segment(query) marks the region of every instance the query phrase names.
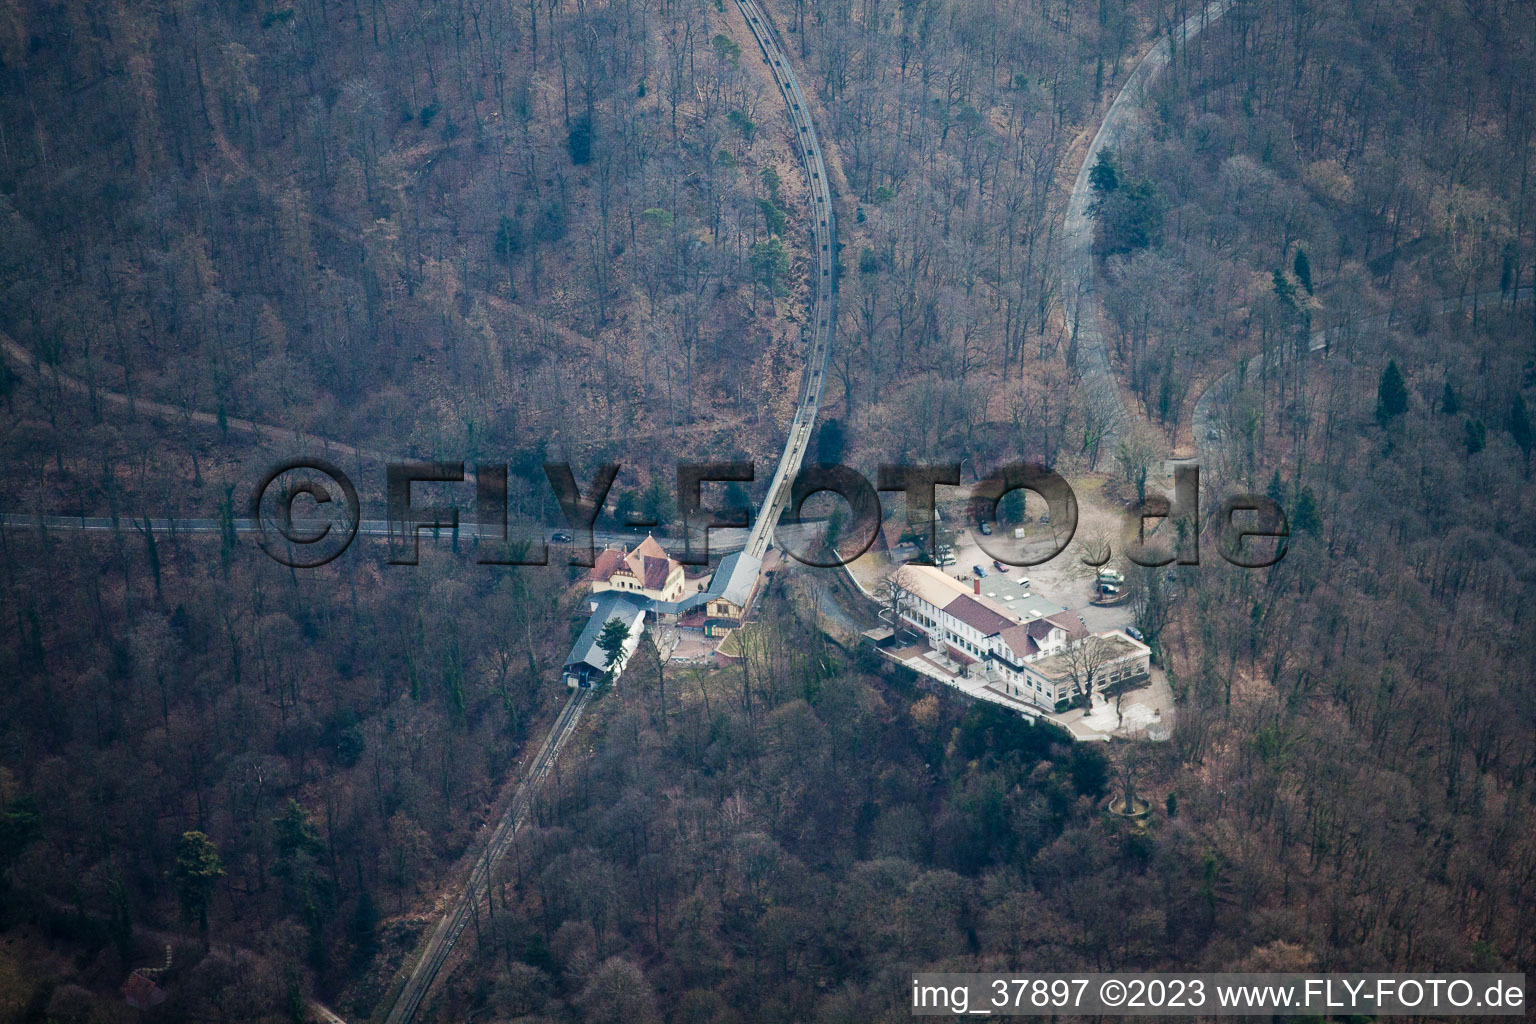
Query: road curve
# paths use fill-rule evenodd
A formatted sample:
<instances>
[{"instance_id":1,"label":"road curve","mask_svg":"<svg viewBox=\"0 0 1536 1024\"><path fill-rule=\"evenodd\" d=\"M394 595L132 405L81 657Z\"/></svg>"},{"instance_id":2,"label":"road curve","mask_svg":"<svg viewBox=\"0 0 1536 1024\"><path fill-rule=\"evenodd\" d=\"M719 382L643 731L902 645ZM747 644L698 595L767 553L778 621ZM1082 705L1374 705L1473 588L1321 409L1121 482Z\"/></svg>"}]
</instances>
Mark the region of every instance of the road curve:
<instances>
[{"instance_id":1,"label":"road curve","mask_svg":"<svg viewBox=\"0 0 1536 1024\"><path fill-rule=\"evenodd\" d=\"M1173 41L1185 45L1226 12L1232 0L1213 0L1150 49L1138 63L1111 104L1087 150L1070 193L1064 223L1065 313L1077 344L1077 363L1090 407L1097 411L1106 444L1137 418L1134 412L1126 407L1108 360L1096 291L1093 253L1094 219L1090 211L1092 198L1089 175L1101 152L1115 149L1134 127L1149 88L1170 62Z\"/></svg>"},{"instance_id":2,"label":"road curve","mask_svg":"<svg viewBox=\"0 0 1536 1024\"><path fill-rule=\"evenodd\" d=\"M1203 486L1212 487L1220 477L1230 474L1234 470L1225 461L1215 443L1224 437L1221 424L1217 420L1216 403L1227 405L1238 391L1240 368L1245 379L1250 379L1263 371L1263 355L1259 354L1229 370L1206 387L1195 402L1191 420L1197 455L1196 461L1201 467ZM1495 291L1443 298L1429 308L1430 315L1444 315L1468 309L1475 305L1492 304L1492 309L1506 303L1517 305L1536 298L1536 287L1523 286L1512 295ZM1308 353L1326 352L1341 331L1371 327L1378 328L1390 326L1392 318L1388 313L1358 319L1311 332L1308 341Z\"/></svg>"},{"instance_id":3,"label":"road curve","mask_svg":"<svg viewBox=\"0 0 1536 1024\"><path fill-rule=\"evenodd\" d=\"M765 500L743 546L753 556L761 560L768 547L806 453L818 413L836 321L836 217L832 208L833 198L820 144L800 84L770 23L755 0L737 0L785 102L796 149L805 171L811 197L812 235L816 256L807 357L795 413ZM380 453L292 430L229 416L222 422L207 412L191 412L153 401L92 389L77 379L52 370L52 378L64 389L169 419L184 419L202 426L219 426L253 434L264 440L324 452L387 461ZM120 529L118 520L103 517L44 516L41 524L49 529L95 531ZM221 528L216 520L144 519L145 528L158 532L217 532ZM0 333L0 355L41 375L48 373L34 356L8 337ZM40 522L36 515L5 514L0 520L4 527L36 528ZM388 535L388 525L382 521L363 520L359 532L365 535ZM236 520L236 532L251 532L255 526L247 520ZM460 533L477 536L472 524L461 524ZM610 540L621 543L628 535L615 535Z\"/></svg>"},{"instance_id":4,"label":"road curve","mask_svg":"<svg viewBox=\"0 0 1536 1024\"><path fill-rule=\"evenodd\" d=\"M461 892L434 929L420 957L408 976L386 1018L386 1024L405 1024L413 1017L451 953L458 938L477 914L479 905L487 895L492 869L505 853L531 805L533 795L552 769L562 746L575 728L592 692L589 688L577 688L565 705L518 788L507 811L486 841Z\"/></svg>"},{"instance_id":5,"label":"road curve","mask_svg":"<svg viewBox=\"0 0 1536 1024\"><path fill-rule=\"evenodd\" d=\"M836 319L836 219L832 207L832 195L819 142L800 84L765 15L754 0L737 0L743 15L759 45L786 105L797 151L805 170L811 195L813 237L817 259L812 291L814 298L807 360L795 414L787 435L784 448L764 502L745 546L748 555L763 558L778 520L788 502L793 480L802 464L818 412Z\"/></svg>"},{"instance_id":6,"label":"road curve","mask_svg":"<svg viewBox=\"0 0 1536 1024\"><path fill-rule=\"evenodd\" d=\"M1102 331L1102 314L1095 291L1095 270L1092 251L1094 224L1089 208L1092 198L1089 175L1101 151L1114 148L1130 135L1145 101L1148 88L1170 62L1172 40L1184 46L1226 13L1234 0L1212 0L1204 8L1184 21L1171 35L1163 38L1141 59L1108 109L1085 155L1071 191L1064 223L1066 279L1074 283L1067 293L1066 316L1078 345L1078 364L1083 374L1083 385L1105 428L1105 442L1113 439L1115 433L1137 418L1127 407L1109 364ZM1191 420L1197 454L1194 461L1200 466L1207 486L1230 471L1214 444L1222 435L1214 405L1231 399L1237 388L1238 366L1209 384L1196 401ZM1432 315L1443 315L1485 302L1527 302L1536 294L1536 288L1524 286L1511 296L1492 291L1442 299L1431 308ZM1326 351L1337 331L1389 324L1389 316L1378 315L1311 332L1308 353ZM1264 359L1257 355L1242 366L1247 374L1261 373Z\"/></svg>"}]
</instances>

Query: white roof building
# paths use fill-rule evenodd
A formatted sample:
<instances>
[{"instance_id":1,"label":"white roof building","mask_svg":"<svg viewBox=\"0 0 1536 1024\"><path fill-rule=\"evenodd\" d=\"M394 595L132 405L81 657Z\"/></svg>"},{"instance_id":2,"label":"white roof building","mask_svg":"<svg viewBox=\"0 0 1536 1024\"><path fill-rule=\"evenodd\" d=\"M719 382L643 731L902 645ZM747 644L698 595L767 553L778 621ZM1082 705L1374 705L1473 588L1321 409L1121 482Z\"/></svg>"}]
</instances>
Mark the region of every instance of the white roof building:
<instances>
[{"instance_id":1,"label":"white roof building","mask_svg":"<svg viewBox=\"0 0 1536 1024\"><path fill-rule=\"evenodd\" d=\"M1077 617L1029 592L1020 585L978 580L969 588L933 566L905 565L893 572L892 579L901 590L900 613L902 624L924 636L932 647L967 676L982 674L1009 694L1049 708L1083 690L1070 653L1096 635L1093 683L1127 683L1148 675L1150 648L1120 633L1089 634Z\"/></svg>"}]
</instances>

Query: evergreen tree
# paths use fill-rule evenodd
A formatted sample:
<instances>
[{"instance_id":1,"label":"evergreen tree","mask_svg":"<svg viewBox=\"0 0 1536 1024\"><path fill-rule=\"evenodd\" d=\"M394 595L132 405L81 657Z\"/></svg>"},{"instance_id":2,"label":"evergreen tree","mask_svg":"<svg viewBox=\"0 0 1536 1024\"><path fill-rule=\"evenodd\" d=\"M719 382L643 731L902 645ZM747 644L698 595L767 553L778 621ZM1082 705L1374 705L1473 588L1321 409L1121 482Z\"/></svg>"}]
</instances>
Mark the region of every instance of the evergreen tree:
<instances>
[{"instance_id":1,"label":"evergreen tree","mask_svg":"<svg viewBox=\"0 0 1536 1024\"><path fill-rule=\"evenodd\" d=\"M1484 424L1481 420L1475 421L1468 419L1464 424L1464 441L1469 455L1476 454L1484 449L1486 442L1486 429Z\"/></svg>"},{"instance_id":2,"label":"evergreen tree","mask_svg":"<svg viewBox=\"0 0 1536 1024\"><path fill-rule=\"evenodd\" d=\"M208 912L217 880L226 873L214 843L203 832L194 830L183 833L178 844L178 852L173 874L182 917L185 923L198 922L200 934L206 939L208 930Z\"/></svg>"},{"instance_id":3,"label":"evergreen tree","mask_svg":"<svg viewBox=\"0 0 1536 1024\"><path fill-rule=\"evenodd\" d=\"M1284 487L1278 469L1276 469L1266 489L1266 496L1278 503L1282 502L1284 494Z\"/></svg>"},{"instance_id":4,"label":"evergreen tree","mask_svg":"<svg viewBox=\"0 0 1536 1024\"><path fill-rule=\"evenodd\" d=\"M1447 415L1454 415L1459 412L1462 404L1448 380L1444 387L1441 403L1443 413Z\"/></svg>"},{"instance_id":5,"label":"evergreen tree","mask_svg":"<svg viewBox=\"0 0 1536 1024\"><path fill-rule=\"evenodd\" d=\"M1163 230L1163 201L1152 181L1126 181L1099 208L1104 253L1108 255L1125 254L1160 243Z\"/></svg>"},{"instance_id":6,"label":"evergreen tree","mask_svg":"<svg viewBox=\"0 0 1536 1024\"><path fill-rule=\"evenodd\" d=\"M1293 261L1293 275L1309 295L1313 294L1313 285L1309 260L1304 250L1298 248Z\"/></svg>"},{"instance_id":7,"label":"evergreen tree","mask_svg":"<svg viewBox=\"0 0 1536 1024\"><path fill-rule=\"evenodd\" d=\"M606 622L597 640L597 647L605 653L604 682L610 682L623 667L624 647L630 636L630 629L620 618L612 618Z\"/></svg>"},{"instance_id":8,"label":"evergreen tree","mask_svg":"<svg viewBox=\"0 0 1536 1024\"><path fill-rule=\"evenodd\" d=\"M1527 408L1522 395L1516 391L1509 412L1507 428L1528 463L1533 445L1533 429Z\"/></svg>"},{"instance_id":9,"label":"evergreen tree","mask_svg":"<svg viewBox=\"0 0 1536 1024\"><path fill-rule=\"evenodd\" d=\"M844 456L846 440L843 426L837 418L831 418L824 421L819 429L817 437L817 459L821 464L840 464Z\"/></svg>"},{"instance_id":10,"label":"evergreen tree","mask_svg":"<svg viewBox=\"0 0 1536 1024\"><path fill-rule=\"evenodd\" d=\"M779 238L774 237L765 241L754 244L749 251L749 260L757 279L771 295L783 294L783 278L788 273L789 265L787 252Z\"/></svg>"},{"instance_id":11,"label":"evergreen tree","mask_svg":"<svg viewBox=\"0 0 1536 1024\"><path fill-rule=\"evenodd\" d=\"M290 798L284 814L272 820L276 831L276 841L280 858L286 860L302 854L317 858L323 851L324 846L310 815L298 801Z\"/></svg>"},{"instance_id":12,"label":"evergreen tree","mask_svg":"<svg viewBox=\"0 0 1536 1024\"><path fill-rule=\"evenodd\" d=\"M572 122L569 129L567 144L572 163L576 165L584 165L590 162L592 154L593 125L589 118L581 117Z\"/></svg>"},{"instance_id":13,"label":"evergreen tree","mask_svg":"<svg viewBox=\"0 0 1536 1024\"><path fill-rule=\"evenodd\" d=\"M760 199L759 204L764 217L766 232L772 236L783 236L787 225L787 214L769 199Z\"/></svg>"},{"instance_id":14,"label":"evergreen tree","mask_svg":"<svg viewBox=\"0 0 1536 1024\"><path fill-rule=\"evenodd\" d=\"M376 904L366 889L360 893L349 921L347 931L354 950L354 965L359 966L365 963L377 953L379 946L377 931L380 916Z\"/></svg>"},{"instance_id":15,"label":"evergreen tree","mask_svg":"<svg viewBox=\"0 0 1536 1024\"><path fill-rule=\"evenodd\" d=\"M618 491L612 505L612 515L614 522L622 526L626 525L635 519L640 502L640 495L633 489L626 488Z\"/></svg>"},{"instance_id":16,"label":"evergreen tree","mask_svg":"<svg viewBox=\"0 0 1536 1024\"><path fill-rule=\"evenodd\" d=\"M1295 306L1294 287L1282 270L1277 269L1272 272L1272 290L1279 300L1289 306Z\"/></svg>"},{"instance_id":17,"label":"evergreen tree","mask_svg":"<svg viewBox=\"0 0 1536 1024\"><path fill-rule=\"evenodd\" d=\"M1305 534L1316 534L1319 530L1321 525L1316 503L1314 492L1309 488L1303 488L1298 497L1294 513L1291 517L1295 532Z\"/></svg>"},{"instance_id":18,"label":"evergreen tree","mask_svg":"<svg viewBox=\"0 0 1536 1024\"><path fill-rule=\"evenodd\" d=\"M675 512L675 505L672 492L660 473L652 474L639 503L639 512L646 524L665 524L673 519Z\"/></svg>"},{"instance_id":19,"label":"evergreen tree","mask_svg":"<svg viewBox=\"0 0 1536 1024\"><path fill-rule=\"evenodd\" d=\"M1116 191L1119 186L1119 175L1111 150L1103 149L1099 154L1089 174L1090 187L1095 196L1095 203L1101 202L1104 195Z\"/></svg>"},{"instance_id":20,"label":"evergreen tree","mask_svg":"<svg viewBox=\"0 0 1536 1024\"><path fill-rule=\"evenodd\" d=\"M1408 398L1403 378L1395 360L1391 360L1381 375L1378 388L1378 398L1375 414L1377 422L1384 427L1408 409Z\"/></svg>"},{"instance_id":21,"label":"evergreen tree","mask_svg":"<svg viewBox=\"0 0 1536 1024\"><path fill-rule=\"evenodd\" d=\"M760 175L761 180L767 193L769 201L776 206L783 206L780 188L781 180L775 169L771 166L764 168Z\"/></svg>"}]
</instances>

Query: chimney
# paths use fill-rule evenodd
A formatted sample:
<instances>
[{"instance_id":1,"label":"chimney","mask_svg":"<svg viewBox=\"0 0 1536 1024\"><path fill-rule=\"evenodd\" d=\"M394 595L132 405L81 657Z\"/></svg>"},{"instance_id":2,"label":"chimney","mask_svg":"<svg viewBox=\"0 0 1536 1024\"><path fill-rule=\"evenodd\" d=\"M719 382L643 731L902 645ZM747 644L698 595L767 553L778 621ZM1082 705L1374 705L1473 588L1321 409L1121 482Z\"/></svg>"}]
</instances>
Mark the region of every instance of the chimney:
<instances>
[{"instance_id":1,"label":"chimney","mask_svg":"<svg viewBox=\"0 0 1536 1024\"><path fill-rule=\"evenodd\" d=\"M979 577L973 580L973 594L979 596L981 593L980 586L981 586Z\"/></svg>"}]
</instances>

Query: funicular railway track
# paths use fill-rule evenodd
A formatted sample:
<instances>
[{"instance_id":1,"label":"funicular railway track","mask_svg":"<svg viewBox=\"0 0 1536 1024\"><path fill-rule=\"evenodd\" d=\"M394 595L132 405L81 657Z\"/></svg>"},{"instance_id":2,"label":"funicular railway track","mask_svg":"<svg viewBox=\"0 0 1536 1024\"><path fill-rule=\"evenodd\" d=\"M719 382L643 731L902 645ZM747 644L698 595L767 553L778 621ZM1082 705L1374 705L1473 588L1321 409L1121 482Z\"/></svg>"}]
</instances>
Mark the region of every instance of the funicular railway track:
<instances>
[{"instance_id":1,"label":"funicular railway track","mask_svg":"<svg viewBox=\"0 0 1536 1024\"><path fill-rule=\"evenodd\" d=\"M508 809L487 840L461 893L456 897L450 910L440 919L419 959L401 989L386 1019L387 1024L402 1024L412 1019L461 935L477 914L479 905L487 896L493 868L505 853L531 807L534 794L553 769L561 748L578 723L592 690L577 688L560 713L518 788Z\"/></svg>"},{"instance_id":2,"label":"funicular railway track","mask_svg":"<svg viewBox=\"0 0 1536 1024\"><path fill-rule=\"evenodd\" d=\"M835 214L823 156L801 87L765 15L754 0L736 0L784 99L797 150L809 183L816 262L807 357L795 413L763 507L748 536L745 551L761 560L788 500L793 480L800 470L818 412L836 317ZM592 691L578 688L556 721L505 814L492 833L451 909L441 918L386 1017L386 1024L409 1024L487 893L492 870L507 848L530 807L534 792L552 770L561 748L577 724Z\"/></svg>"},{"instance_id":3,"label":"funicular railway track","mask_svg":"<svg viewBox=\"0 0 1536 1024\"><path fill-rule=\"evenodd\" d=\"M793 480L799 471L816 421L836 319L836 218L832 206L832 194L820 145L799 81L776 38L775 32L755 0L736 0L749 27L759 45L785 103L798 155L804 167L810 191L816 266L812 290L814 296L806 364L795 413L768 494L746 544L746 553L760 560L766 552L778 520L788 501Z\"/></svg>"}]
</instances>

